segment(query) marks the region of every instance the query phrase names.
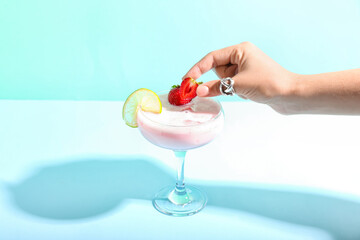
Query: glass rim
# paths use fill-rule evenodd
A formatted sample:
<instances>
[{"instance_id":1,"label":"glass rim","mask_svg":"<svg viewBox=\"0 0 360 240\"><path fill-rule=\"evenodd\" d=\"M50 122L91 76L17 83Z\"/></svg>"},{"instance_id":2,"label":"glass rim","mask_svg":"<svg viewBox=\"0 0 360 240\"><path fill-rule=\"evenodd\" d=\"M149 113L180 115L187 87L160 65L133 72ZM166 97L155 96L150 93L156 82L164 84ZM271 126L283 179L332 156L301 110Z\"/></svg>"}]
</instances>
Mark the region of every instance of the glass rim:
<instances>
[{"instance_id":1,"label":"glass rim","mask_svg":"<svg viewBox=\"0 0 360 240\"><path fill-rule=\"evenodd\" d=\"M161 123L154 120L144 114L144 110L143 112L140 105L138 112L138 115L140 111L140 115L141 114L148 120L158 125L173 127L182 128L198 126L204 125L212 122L219 118L222 114L223 116L223 109L221 104L219 100L213 97L203 97L206 98L211 99L217 103L220 107L220 111L219 112L216 116L212 118L208 121L194 124L183 126L179 125L167 124ZM164 90L162 91L156 92L157 95L165 94L170 92L168 90ZM186 105L185 103L184 107Z\"/></svg>"}]
</instances>

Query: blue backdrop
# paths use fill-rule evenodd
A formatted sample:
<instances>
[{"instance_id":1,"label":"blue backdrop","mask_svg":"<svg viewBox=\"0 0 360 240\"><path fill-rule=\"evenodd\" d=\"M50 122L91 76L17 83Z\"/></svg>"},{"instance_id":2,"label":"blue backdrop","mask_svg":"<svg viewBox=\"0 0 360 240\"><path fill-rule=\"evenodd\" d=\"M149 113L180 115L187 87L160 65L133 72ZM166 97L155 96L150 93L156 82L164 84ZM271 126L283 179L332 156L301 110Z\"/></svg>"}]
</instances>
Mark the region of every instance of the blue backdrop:
<instances>
[{"instance_id":1,"label":"blue backdrop","mask_svg":"<svg viewBox=\"0 0 360 240\"><path fill-rule=\"evenodd\" d=\"M141 87L149 88L157 91L165 89L180 81L180 79L193 64L210 51L245 41L251 41L286 68L297 73L316 73L360 67L360 1L211 1L207 0L189 1L140 1L128 0L124 1L112 0L28 0L0 0L0 99L58 99L81 100L123 100L134 90ZM202 82L216 78L213 72L202 77Z\"/></svg>"}]
</instances>

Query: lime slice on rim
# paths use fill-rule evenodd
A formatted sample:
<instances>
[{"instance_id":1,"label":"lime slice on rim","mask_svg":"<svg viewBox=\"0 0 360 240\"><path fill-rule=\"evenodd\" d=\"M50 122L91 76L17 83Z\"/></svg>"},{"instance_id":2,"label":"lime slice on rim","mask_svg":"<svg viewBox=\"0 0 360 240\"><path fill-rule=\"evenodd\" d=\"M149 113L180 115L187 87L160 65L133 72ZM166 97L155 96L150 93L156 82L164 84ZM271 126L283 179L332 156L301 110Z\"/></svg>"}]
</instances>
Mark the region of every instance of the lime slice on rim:
<instances>
[{"instance_id":1,"label":"lime slice on rim","mask_svg":"<svg viewBox=\"0 0 360 240\"><path fill-rule=\"evenodd\" d=\"M160 100L158 95L154 92L150 90L145 88L141 88L133 92L126 100L124 104L123 109L122 115L125 122L128 126L135 128L138 126L137 123L137 113L140 106L143 111L144 111L156 113L161 113L162 109L161 101Z\"/></svg>"}]
</instances>

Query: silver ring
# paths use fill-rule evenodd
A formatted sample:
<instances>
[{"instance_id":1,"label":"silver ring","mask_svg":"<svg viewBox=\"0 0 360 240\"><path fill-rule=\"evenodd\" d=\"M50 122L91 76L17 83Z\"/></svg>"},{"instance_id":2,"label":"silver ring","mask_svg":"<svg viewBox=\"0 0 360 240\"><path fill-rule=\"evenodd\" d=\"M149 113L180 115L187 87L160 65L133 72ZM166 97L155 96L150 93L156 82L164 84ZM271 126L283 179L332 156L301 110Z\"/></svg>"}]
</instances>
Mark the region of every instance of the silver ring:
<instances>
[{"instance_id":1,"label":"silver ring","mask_svg":"<svg viewBox=\"0 0 360 240\"><path fill-rule=\"evenodd\" d=\"M234 80L232 78L228 77L220 80L220 91L222 95L231 96L235 95L235 91L233 87L234 83Z\"/></svg>"}]
</instances>

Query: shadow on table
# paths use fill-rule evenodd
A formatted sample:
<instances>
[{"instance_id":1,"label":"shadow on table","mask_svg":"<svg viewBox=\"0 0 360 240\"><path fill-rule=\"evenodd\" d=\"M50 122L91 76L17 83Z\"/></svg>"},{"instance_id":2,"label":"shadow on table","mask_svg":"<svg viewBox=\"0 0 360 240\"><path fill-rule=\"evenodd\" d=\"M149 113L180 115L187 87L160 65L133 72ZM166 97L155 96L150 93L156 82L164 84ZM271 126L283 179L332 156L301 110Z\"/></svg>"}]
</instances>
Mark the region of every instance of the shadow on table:
<instances>
[{"instance_id":1,"label":"shadow on table","mask_svg":"<svg viewBox=\"0 0 360 240\"><path fill-rule=\"evenodd\" d=\"M94 159L81 159L56 165L45 166L20 183L8 187L15 205L27 213L46 218L64 220L88 218L105 213L120 205L123 199L141 199L150 200L158 190L168 184L173 184L175 173L158 164L157 160L142 156L130 156L115 159L107 157ZM209 197L208 205L249 212L271 218L297 224L310 226L323 229L330 233L337 239L360 239L360 201L356 202L334 197L293 191L290 192L260 188L212 184L211 182L204 182L198 187L205 191Z\"/></svg>"}]
</instances>

